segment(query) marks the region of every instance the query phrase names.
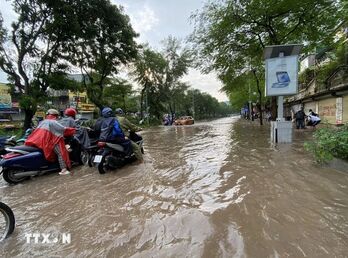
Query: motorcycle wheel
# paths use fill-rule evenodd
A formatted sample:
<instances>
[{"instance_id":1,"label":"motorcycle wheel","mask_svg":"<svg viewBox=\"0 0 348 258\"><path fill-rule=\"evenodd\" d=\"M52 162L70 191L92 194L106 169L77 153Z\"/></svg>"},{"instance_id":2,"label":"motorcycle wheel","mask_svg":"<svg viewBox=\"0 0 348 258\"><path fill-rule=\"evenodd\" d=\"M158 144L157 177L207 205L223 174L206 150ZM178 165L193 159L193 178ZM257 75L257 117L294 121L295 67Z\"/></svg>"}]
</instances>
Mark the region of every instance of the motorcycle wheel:
<instances>
[{"instance_id":1,"label":"motorcycle wheel","mask_svg":"<svg viewBox=\"0 0 348 258\"><path fill-rule=\"evenodd\" d=\"M21 178L18 178L14 177L14 174L19 171L14 170L10 169L4 169L3 173L3 177L6 182L10 184L16 184L25 180L29 177L26 176Z\"/></svg>"},{"instance_id":2,"label":"motorcycle wheel","mask_svg":"<svg viewBox=\"0 0 348 258\"><path fill-rule=\"evenodd\" d=\"M1 228L0 235L0 242L4 240L6 238L11 234L13 233L15 226L15 218L12 210L5 204L1 202L0 203L0 213L3 215L4 219L3 221L2 218L1 217L1 221L0 230ZM5 225L2 225L3 223L4 222Z\"/></svg>"},{"instance_id":3,"label":"motorcycle wheel","mask_svg":"<svg viewBox=\"0 0 348 258\"><path fill-rule=\"evenodd\" d=\"M87 165L87 164L89 165L90 158L90 154L86 151L82 150L80 156L80 165Z\"/></svg>"},{"instance_id":4,"label":"motorcycle wheel","mask_svg":"<svg viewBox=\"0 0 348 258\"><path fill-rule=\"evenodd\" d=\"M108 167L107 161L106 159L108 155L104 156L103 156L100 163L98 165L98 170L100 174L105 174L107 170L108 171L109 169L109 165Z\"/></svg>"},{"instance_id":5,"label":"motorcycle wheel","mask_svg":"<svg viewBox=\"0 0 348 258\"><path fill-rule=\"evenodd\" d=\"M89 156L88 163L89 168L90 167L94 167L94 161L93 163L95 156L96 155L90 154Z\"/></svg>"}]
</instances>

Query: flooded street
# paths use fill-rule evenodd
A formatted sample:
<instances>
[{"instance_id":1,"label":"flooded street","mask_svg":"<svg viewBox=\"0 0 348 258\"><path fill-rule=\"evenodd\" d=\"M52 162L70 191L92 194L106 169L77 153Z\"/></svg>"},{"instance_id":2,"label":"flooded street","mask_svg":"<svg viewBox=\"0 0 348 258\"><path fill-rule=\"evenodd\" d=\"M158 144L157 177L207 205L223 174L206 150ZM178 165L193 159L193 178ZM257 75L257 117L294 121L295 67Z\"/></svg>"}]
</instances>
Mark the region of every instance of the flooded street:
<instances>
[{"instance_id":1,"label":"flooded street","mask_svg":"<svg viewBox=\"0 0 348 258\"><path fill-rule=\"evenodd\" d=\"M0 185L1 200L11 206L16 216L16 228L12 236L0 245L1 257L27 257L31 256L54 257L269 257L348 257L348 174L315 165L310 154L303 150L303 141L310 138L310 132L295 132L293 144L273 147L269 143L269 126L264 127L234 118L225 118L206 123L202 122L187 127L159 127L146 130L142 134L145 141L145 164L131 165L111 173L100 175L97 170L86 167L76 168L74 176L61 176L53 174L35 178L18 185L10 186L1 179ZM61 240L61 235L69 233L71 237L71 244L53 243L27 243L26 234L49 233Z\"/></svg>"}]
</instances>

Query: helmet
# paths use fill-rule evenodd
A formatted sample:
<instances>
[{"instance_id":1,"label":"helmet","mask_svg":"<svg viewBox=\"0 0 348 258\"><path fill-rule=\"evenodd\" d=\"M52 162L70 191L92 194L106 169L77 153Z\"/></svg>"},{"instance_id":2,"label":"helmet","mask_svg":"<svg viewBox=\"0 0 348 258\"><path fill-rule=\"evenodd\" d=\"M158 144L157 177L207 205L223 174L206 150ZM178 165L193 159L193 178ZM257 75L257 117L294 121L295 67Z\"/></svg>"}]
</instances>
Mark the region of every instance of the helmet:
<instances>
[{"instance_id":1,"label":"helmet","mask_svg":"<svg viewBox=\"0 0 348 258\"><path fill-rule=\"evenodd\" d=\"M111 108L107 107L103 108L102 112L102 116L105 118L111 117L113 114L113 112Z\"/></svg>"},{"instance_id":2,"label":"helmet","mask_svg":"<svg viewBox=\"0 0 348 258\"><path fill-rule=\"evenodd\" d=\"M59 112L55 109L49 109L46 113L46 115L50 115L59 116Z\"/></svg>"},{"instance_id":3,"label":"helmet","mask_svg":"<svg viewBox=\"0 0 348 258\"><path fill-rule=\"evenodd\" d=\"M122 109L121 108L117 108L115 111L116 114L123 115L124 113Z\"/></svg>"},{"instance_id":4,"label":"helmet","mask_svg":"<svg viewBox=\"0 0 348 258\"><path fill-rule=\"evenodd\" d=\"M64 111L64 115L69 116L75 118L75 117L77 113L77 111L73 108L68 108Z\"/></svg>"}]
</instances>

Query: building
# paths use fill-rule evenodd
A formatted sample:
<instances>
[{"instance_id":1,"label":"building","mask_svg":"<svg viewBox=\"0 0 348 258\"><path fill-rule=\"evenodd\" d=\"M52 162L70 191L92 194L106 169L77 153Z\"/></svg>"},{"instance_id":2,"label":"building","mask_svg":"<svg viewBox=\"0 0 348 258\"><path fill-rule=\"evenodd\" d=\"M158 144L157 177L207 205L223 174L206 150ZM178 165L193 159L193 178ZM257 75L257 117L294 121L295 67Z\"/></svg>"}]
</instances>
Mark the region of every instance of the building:
<instances>
[{"instance_id":1,"label":"building","mask_svg":"<svg viewBox=\"0 0 348 258\"><path fill-rule=\"evenodd\" d=\"M288 113L292 110L293 113L297 112L303 105L304 111L308 114L310 109L319 114L323 122L325 122L338 125L348 123L348 67L343 66L339 68L328 78L326 87L321 87L315 78L305 87L299 90L298 94L285 99L285 106Z\"/></svg>"},{"instance_id":2,"label":"building","mask_svg":"<svg viewBox=\"0 0 348 258\"><path fill-rule=\"evenodd\" d=\"M305 74L306 79L299 84L299 90L297 94L286 98L285 101L285 114L288 116L295 113L303 106L306 114L311 109L318 114L324 123L339 125L348 123L348 55L346 51L341 55L341 63L337 63L332 72L326 76L324 81L318 79L317 71L332 62L333 51L323 48L315 54L309 55L301 61L300 73ZM348 31L343 22L337 29L337 40L340 39L342 43L341 47L344 49L348 49ZM342 56L344 56L344 60L342 63Z\"/></svg>"}]
</instances>

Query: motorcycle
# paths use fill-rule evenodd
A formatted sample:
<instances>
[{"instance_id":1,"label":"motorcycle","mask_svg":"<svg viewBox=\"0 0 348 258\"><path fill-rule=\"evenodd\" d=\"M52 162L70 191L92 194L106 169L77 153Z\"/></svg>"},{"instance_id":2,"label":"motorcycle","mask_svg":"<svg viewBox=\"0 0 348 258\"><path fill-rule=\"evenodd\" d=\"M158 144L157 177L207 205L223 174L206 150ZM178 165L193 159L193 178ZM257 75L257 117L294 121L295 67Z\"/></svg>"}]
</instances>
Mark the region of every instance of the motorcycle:
<instances>
[{"instance_id":1,"label":"motorcycle","mask_svg":"<svg viewBox=\"0 0 348 258\"><path fill-rule=\"evenodd\" d=\"M15 136L11 136L13 137L0 137L0 155L3 155L7 153L7 151L5 149L8 147L12 147L16 145L16 141Z\"/></svg>"},{"instance_id":2,"label":"motorcycle","mask_svg":"<svg viewBox=\"0 0 348 258\"><path fill-rule=\"evenodd\" d=\"M45 159L43 152L41 149L34 147L22 145L23 146L17 146L5 149L10 153L5 154L0 162L0 174L2 174L5 181L11 184L16 184L29 178L32 176L39 176L51 172L56 172L60 170L58 162L50 162ZM81 152L76 153L78 152L74 149L69 153L73 165L77 164L82 165L82 161Z\"/></svg>"},{"instance_id":3,"label":"motorcycle","mask_svg":"<svg viewBox=\"0 0 348 258\"><path fill-rule=\"evenodd\" d=\"M26 142L25 141L33 131L35 129L33 128L28 128L25 132L25 133L21 138L16 141L16 144L18 145L22 145Z\"/></svg>"},{"instance_id":4,"label":"motorcycle","mask_svg":"<svg viewBox=\"0 0 348 258\"><path fill-rule=\"evenodd\" d=\"M10 207L9 207L5 204L1 202L0 203L0 212L4 218L5 219L0 219L0 242L7 238L9 235L13 233L15 226L15 218L13 212Z\"/></svg>"},{"instance_id":5,"label":"motorcycle","mask_svg":"<svg viewBox=\"0 0 348 258\"><path fill-rule=\"evenodd\" d=\"M119 144L114 143L102 142L98 142L98 147L100 148L98 152L95 156L93 161L97 166L100 174L105 174L106 171L120 168L128 163L130 163L136 160L134 153L128 157L126 154L123 146ZM141 152L144 153L143 144L143 140L141 136L137 134L132 132L129 138L137 144L138 144L141 149Z\"/></svg>"}]
</instances>

